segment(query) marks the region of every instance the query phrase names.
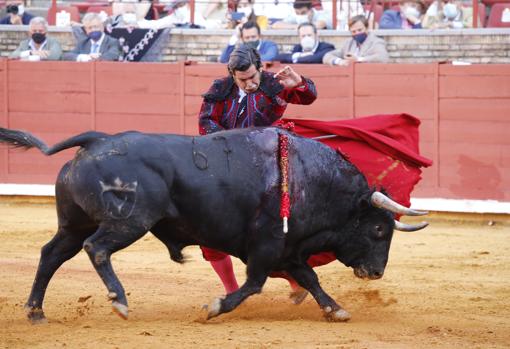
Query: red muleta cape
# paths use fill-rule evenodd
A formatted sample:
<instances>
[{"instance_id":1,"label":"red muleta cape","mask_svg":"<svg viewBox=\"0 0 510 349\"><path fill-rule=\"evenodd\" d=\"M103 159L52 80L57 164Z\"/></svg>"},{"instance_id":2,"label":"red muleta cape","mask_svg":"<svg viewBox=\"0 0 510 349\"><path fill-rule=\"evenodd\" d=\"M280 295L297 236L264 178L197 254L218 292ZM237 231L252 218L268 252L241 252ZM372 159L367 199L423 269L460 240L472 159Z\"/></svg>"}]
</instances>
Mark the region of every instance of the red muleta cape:
<instances>
[{"instance_id":1,"label":"red muleta cape","mask_svg":"<svg viewBox=\"0 0 510 349\"><path fill-rule=\"evenodd\" d=\"M421 178L421 167L428 167L432 165L432 161L419 154L419 130L420 120L408 114L395 114L393 115L378 115L346 120L330 121L324 121L293 119L284 119L277 121L274 125L291 122L295 125L294 132L302 136L309 138L331 135L337 135L337 137L318 140L340 152L364 174L370 186L378 188L383 187L392 199L409 208L411 191ZM327 252L311 256L308 261L309 265L313 267L326 264L336 259L333 253Z\"/></svg>"}]
</instances>

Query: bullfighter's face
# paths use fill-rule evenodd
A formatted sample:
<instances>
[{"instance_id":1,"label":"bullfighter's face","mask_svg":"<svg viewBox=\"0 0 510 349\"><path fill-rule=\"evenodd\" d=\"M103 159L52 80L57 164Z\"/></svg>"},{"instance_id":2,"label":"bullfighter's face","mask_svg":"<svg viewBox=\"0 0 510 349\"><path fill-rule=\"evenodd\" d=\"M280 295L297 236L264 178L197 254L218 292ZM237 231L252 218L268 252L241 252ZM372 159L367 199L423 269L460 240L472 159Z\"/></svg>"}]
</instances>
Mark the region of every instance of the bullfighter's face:
<instances>
[{"instance_id":1,"label":"bullfighter's face","mask_svg":"<svg viewBox=\"0 0 510 349\"><path fill-rule=\"evenodd\" d=\"M260 83L260 71L252 64L247 70L243 71L234 71L233 77L236 84L240 89L247 93L252 93L258 90Z\"/></svg>"}]
</instances>

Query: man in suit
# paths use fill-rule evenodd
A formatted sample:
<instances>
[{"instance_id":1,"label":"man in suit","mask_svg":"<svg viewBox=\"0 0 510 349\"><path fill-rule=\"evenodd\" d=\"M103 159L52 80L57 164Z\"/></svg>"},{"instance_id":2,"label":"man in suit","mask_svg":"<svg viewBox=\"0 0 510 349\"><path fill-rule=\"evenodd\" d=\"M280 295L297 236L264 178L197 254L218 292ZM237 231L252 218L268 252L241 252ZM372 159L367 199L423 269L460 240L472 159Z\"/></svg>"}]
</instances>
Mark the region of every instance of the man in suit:
<instances>
[{"instance_id":1,"label":"man in suit","mask_svg":"<svg viewBox=\"0 0 510 349\"><path fill-rule=\"evenodd\" d=\"M322 63L324 55L328 52L334 50L334 46L332 44L320 41L316 26L311 23L303 23L298 26L298 32L300 40L300 44L294 46L292 53L279 54L275 60L284 63Z\"/></svg>"},{"instance_id":2,"label":"man in suit","mask_svg":"<svg viewBox=\"0 0 510 349\"><path fill-rule=\"evenodd\" d=\"M35 17L30 20L29 27L29 38L22 41L16 50L9 55L9 58L14 59L18 59L31 61L50 60L60 60L62 53L61 47L58 41L47 36L48 23L43 17Z\"/></svg>"},{"instance_id":3,"label":"man in suit","mask_svg":"<svg viewBox=\"0 0 510 349\"><path fill-rule=\"evenodd\" d=\"M240 39L244 45L255 48L259 53L262 61L273 61L278 54L278 48L275 42L267 40L261 40L261 31L259 26L256 22L247 21L238 28L236 28L236 32L230 39L228 46L223 51L219 60L222 63L228 63L231 54L234 50Z\"/></svg>"},{"instance_id":4,"label":"man in suit","mask_svg":"<svg viewBox=\"0 0 510 349\"><path fill-rule=\"evenodd\" d=\"M284 19L276 22L270 27L273 29L296 29L300 24L307 23L312 23L319 29L332 29L331 15L322 10L318 10L312 0L295 0L293 4L294 12Z\"/></svg>"},{"instance_id":5,"label":"man in suit","mask_svg":"<svg viewBox=\"0 0 510 349\"><path fill-rule=\"evenodd\" d=\"M353 37L345 42L341 49L331 51L325 54L323 59L323 63L331 65L347 65L351 62L370 62L385 63L390 59L386 48L386 44L384 40L368 32L368 21L364 15L359 15L351 18L349 25L349 29Z\"/></svg>"},{"instance_id":6,"label":"man in suit","mask_svg":"<svg viewBox=\"0 0 510 349\"><path fill-rule=\"evenodd\" d=\"M118 61L121 52L121 48L118 40L109 36L104 33L104 25L98 13L88 13L83 17L82 22L86 37L78 41L77 46L71 51L64 54L63 59L72 61L85 62L97 60L104 61Z\"/></svg>"}]
</instances>

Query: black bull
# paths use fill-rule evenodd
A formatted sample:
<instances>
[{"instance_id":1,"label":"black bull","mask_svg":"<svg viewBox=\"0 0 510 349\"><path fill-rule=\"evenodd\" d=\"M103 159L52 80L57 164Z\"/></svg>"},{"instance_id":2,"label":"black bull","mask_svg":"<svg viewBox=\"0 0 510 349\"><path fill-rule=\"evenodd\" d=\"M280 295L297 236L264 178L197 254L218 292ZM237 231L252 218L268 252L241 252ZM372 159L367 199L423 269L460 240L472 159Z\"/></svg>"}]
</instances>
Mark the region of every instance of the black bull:
<instances>
[{"instance_id":1,"label":"black bull","mask_svg":"<svg viewBox=\"0 0 510 349\"><path fill-rule=\"evenodd\" d=\"M124 318L129 314L125 292L112 267L110 259L111 254L130 245L150 231L166 245L174 262L183 262L182 248L189 245L200 245L220 250L240 258L247 266L247 280L238 291L214 300L208 309L208 318L231 311L250 295L260 292L271 271L285 271L313 295L329 320L344 321L351 317L321 288L316 273L305 263L310 255L326 251L333 252L339 261L352 268L358 277L373 279L382 278L395 225L393 213L416 215L425 213L402 207L379 192L370 189L363 174L339 154L321 143L272 128L234 130L198 137L130 132L113 135L90 132L73 137L50 148L30 133L0 128L0 142L23 148L36 147L48 156L76 145L80 147L74 158L61 169L56 182L56 198L58 218L58 231L52 240L42 248L40 262L30 296L26 304L29 319L36 322L44 319L42 304L47 285L56 270L83 248L106 286L115 311ZM289 136L289 188L292 206L288 233L284 235L280 215L280 180L278 136L281 132ZM412 226L398 223L397 230L419 230L427 224Z\"/></svg>"}]
</instances>

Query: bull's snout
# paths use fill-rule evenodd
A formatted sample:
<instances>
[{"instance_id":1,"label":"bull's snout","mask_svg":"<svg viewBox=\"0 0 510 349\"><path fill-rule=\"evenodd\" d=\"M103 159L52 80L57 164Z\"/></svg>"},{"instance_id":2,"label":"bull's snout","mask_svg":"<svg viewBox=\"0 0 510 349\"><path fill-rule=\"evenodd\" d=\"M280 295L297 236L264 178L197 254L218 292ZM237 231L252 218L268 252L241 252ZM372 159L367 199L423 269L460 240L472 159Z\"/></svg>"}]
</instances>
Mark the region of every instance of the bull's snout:
<instances>
[{"instance_id":1,"label":"bull's snout","mask_svg":"<svg viewBox=\"0 0 510 349\"><path fill-rule=\"evenodd\" d=\"M361 267L354 268L354 273L358 278L374 280L382 278L383 274L384 274L384 270L374 270L369 272L365 267L361 266Z\"/></svg>"},{"instance_id":2,"label":"bull's snout","mask_svg":"<svg viewBox=\"0 0 510 349\"><path fill-rule=\"evenodd\" d=\"M375 271L371 274L369 274L369 278L373 280L379 279L383 277L384 271Z\"/></svg>"}]
</instances>

